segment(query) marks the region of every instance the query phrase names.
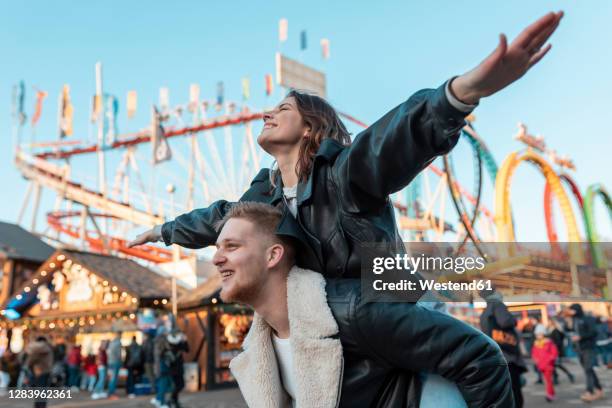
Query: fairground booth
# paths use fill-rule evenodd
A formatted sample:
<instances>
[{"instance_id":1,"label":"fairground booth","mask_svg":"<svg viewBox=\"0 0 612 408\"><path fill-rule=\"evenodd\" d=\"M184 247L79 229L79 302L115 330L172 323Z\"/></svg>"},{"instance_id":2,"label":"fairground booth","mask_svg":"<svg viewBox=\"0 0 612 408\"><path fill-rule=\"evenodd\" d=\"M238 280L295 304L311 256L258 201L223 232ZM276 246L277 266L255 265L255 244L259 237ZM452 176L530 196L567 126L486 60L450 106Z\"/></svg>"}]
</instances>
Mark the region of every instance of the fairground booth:
<instances>
[{"instance_id":1,"label":"fairground booth","mask_svg":"<svg viewBox=\"0 0 612 408\"><path fill-rule=\"evenodd\" d=\"M179 298L178 309L178 325L187 335L190 351L186 357L186 372L192 371L194 380L190 386L208 390L237 385L229 369L229 361L240 352L242 344L252 321L252 313L251 309L241 305L224 303L219 297L221 279L218 274L213 274L203 283Z\"/></svg>"},{"instance_id":2,"label":"fairground booth","mask_svg":"<svg viewBox=\"0 0 612 408\"><path fill-rule=\"evenodd\" d=\"M122 343L127 344L133 335L142 340L142 331L156 328L159 317L168 313L166 307L171 298L171 281L131 260L69 249L58 249L40 265L30 277L22 283L2 305L3 326L10 330L10 346L13 351L19 351L31 336L42 334L46 336L54 343L80 344L85 353L95 352L103 339L111 339L117 331L123 332ZM183 293L183 288L178 288L179 295Z\"/></svg>"}]
</instances>

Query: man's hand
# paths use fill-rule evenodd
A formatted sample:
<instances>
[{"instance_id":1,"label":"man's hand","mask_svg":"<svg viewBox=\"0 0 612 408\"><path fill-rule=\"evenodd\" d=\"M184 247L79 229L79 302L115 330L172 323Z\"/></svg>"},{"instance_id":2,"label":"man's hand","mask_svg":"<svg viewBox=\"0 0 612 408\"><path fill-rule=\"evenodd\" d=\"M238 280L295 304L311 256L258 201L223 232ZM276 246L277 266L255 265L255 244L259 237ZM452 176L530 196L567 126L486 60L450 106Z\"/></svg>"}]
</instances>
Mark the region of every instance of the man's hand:
<instances>
[{"instance_id":1,"label":"man's hand","mask_svg":"<svg viewBox=\"0 0 612 408\"><path fill-rule=\"evenodd\" d=\"M157 225L149 230L143 233L138 235L134 240L131 241L126 245L130 248L139 245L145 244L151 242L156 242L160 241L162 237L161 234L161 225Z\"/></svg>"},{"instance_id":2,"label":"man's hand","mask_svg":"<svg viewBox=\"0 0 612 408\"><path fill-rule=\"evenodd\" d=\"M451 84L451 90L455 97L466 104L476 104L480 98L492 95L523 76L530 68L541 60L551 48L551 44L544 45L556 29L563 15L562 11L556 13L550 12L522 31L516 39L508 47L506 36L501 33L499 44L493 52L474 69L454 79Z\"/></svg>"}]
</instances>

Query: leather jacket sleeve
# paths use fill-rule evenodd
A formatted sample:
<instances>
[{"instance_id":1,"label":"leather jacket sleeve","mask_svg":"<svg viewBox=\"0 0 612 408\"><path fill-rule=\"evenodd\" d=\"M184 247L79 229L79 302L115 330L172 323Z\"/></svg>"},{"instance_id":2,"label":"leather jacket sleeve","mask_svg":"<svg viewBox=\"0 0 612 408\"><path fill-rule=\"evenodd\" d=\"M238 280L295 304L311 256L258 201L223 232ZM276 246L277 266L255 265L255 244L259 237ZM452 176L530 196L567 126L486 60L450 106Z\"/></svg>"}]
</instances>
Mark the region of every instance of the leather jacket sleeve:
<instances>
[{"instance_id":1,"label":"leather jacket sleeve","mask_svg":"<svg viewBox=\"0 0 612 408\"><path fill-rule=\"evenodd\" d=\"M364 304L357 303L355 311L355 335L364 348L390 366L413 372L428 372L438 374L457 384L466 402L469 407L488 407L508 408L514 406L509 373L506 362L497 344L479 331L464 323L448 315L427 309L417 304L407 303L391 303L375 302Z\"/></svg>"},{"instance_id":2,"label":"leather jacket sleeve","mask_svg":"<svg viewBox=\"0 0 612 408\"><path fill-rule=\"evenodd\" d=\"M163 240L166 245L177 244L183 247L194 249L202 248L214 244L218 235L214 225L223 218L233 203L221 200L215 202L206 208L196 209L188 213L178 216L175 220L164 223L162 227L162 236Z\"/></svg>"},{"instance_id":3,"label":"leather jacket sleeve","mask_svg":"<svg viewBox=\"0 0 612 408\"><path fill-rule=\"evenodd\" d=\"M403 188L437 156L449 152L458 141L459 133L465 122L464 117L468 114L458 110L451 105L446 97L445 84L436 89L425 89L417 92L406 101L390 111L375 123L355 137L352 145L339 156L334 166L335 176L339 182L345 203L350 203L348 210L356 212L373 205L372 201L379 203L386 200L388 195Z\"/></svg>"}]
</instances>

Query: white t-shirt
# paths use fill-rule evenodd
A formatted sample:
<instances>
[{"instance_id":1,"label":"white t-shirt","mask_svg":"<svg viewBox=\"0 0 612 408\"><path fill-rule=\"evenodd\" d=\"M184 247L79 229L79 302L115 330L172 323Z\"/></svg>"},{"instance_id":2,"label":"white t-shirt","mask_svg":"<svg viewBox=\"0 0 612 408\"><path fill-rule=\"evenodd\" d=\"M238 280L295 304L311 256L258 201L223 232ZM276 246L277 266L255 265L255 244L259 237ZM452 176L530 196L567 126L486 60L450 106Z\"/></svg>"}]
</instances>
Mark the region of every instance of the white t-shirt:
<instances>
[{"instance_id":1,"label":"white t-shirt","mask_svg":"<svg viewBox=\"0 0 612 408\"><path fill-rule=\"evenodd\" d=\"M288 207L293 216L296 217L297 215L297 184L292 187L283 187L283 193L285 197Z\"/></svg>"},{"instance_id":2,"label":"white t-shirt","mask_svg":"<svg viewBox=\"0 0 612 408\"><path fill-rule=\"evenodd\" d=\"M292 400L292 406L295 406L296 385L294 377L295 373L293 365L292 355L290 345L290 339L282 339L273 334L272 335L272 340L284 389L288 393Z\"/></svg>"}]
</instances>

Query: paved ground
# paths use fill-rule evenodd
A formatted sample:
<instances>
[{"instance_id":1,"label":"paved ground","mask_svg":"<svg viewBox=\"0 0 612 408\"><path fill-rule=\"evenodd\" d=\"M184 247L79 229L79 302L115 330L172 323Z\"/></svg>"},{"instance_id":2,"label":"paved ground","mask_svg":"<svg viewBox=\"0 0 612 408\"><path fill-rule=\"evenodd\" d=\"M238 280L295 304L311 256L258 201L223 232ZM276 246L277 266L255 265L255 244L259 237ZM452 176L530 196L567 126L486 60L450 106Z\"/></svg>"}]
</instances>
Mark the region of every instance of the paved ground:
<instances>
[{"instance_id":1,"label":"paved ground","mask_svg":"<svg viewBox=\"0 0 612 408\"><path fill-rule=\"evenodd\" d=\"M584 377L579 365L573 361L569 361L566 365L571 372L576 376L576 384L570 384L564 374L560 373L560 383L556 388L558 400L549 405L544 398L544 386L536 384L536 375L531 372L526 375L527 384L523 389L526 401L525 408L553 406L557 408L575 407L583 405L595 408L612 408L612 370L601 368L596 369L598 375L607 394L603 400L588 404L582 402L579 398L584 389ZM224 390L192 393L185 393L181 395L181 403L186 408L245 408L246 406L237 388ZM102 408L113 407L137 408L153 407L150 403L150 397L140 397L132 399L128 399L122 396L119 400L112 401L106 400L91 401L88 393L81 392L77 394L69 401L54 400L49 403L49 407L62 408L98 407ZM5 397L0 399L0 408L23 408L32 406L32 402L11 400ZM439 407L443 408L453 408L451 407Z\"/></svg>"}]
</instances>

